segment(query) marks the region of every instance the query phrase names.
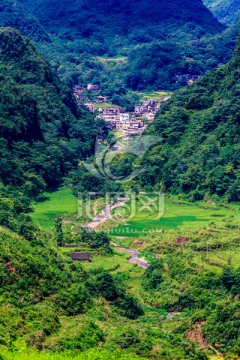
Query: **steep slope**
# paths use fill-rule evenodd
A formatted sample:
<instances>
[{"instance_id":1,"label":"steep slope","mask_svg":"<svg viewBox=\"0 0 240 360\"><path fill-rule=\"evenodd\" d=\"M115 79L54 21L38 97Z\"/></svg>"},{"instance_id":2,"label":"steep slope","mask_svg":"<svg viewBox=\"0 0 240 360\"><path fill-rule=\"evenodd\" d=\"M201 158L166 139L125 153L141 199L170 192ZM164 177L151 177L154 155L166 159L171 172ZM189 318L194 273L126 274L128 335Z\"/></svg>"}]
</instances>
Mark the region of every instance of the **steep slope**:
<instances>
[{"instance_id":1,"label":"steep slope","mask_svg":"<svg viewBox=\"0 0 240 360\"><path fill-rule=\"evenodd\" d=\"M74 29L80 34L87 36L100 36L104 34L104 37L109 36L113 39L116 35L121 36L125 36L130 33L134 33L137 29L141 29L144 25L152 36L160 35L162 33L155 27L169 21L174 28L180 24L182 25L189 22L193 25L202 27L203 31L209 31L214 33L221 28L210 12L203 6L202 1L198 0L191 1L173 0L171 2L151 0L150 2L145 0L137 1L131 1L127 0L121 1L116 0L98 1L89 1L75 0L70 3L65 0L58 1L54 0L47 1L45 0L37 0L33 1L25 0L21 1L29 6L40 20L42 24L47 25L50 30L58 31L55 26ZM152 34L155 29L156 35Z\"/></svg>"},{"instance_id":2,"label":"steep slope","mask_svg":"<svg viewBox=\"0 0 240 360\"><path fill-rule=\"evenodd\" d=\"M229 25L233 23L236 19L239 14L240 16L240 5L238 0L204 0L204 3L210 10L219 21L226 25Z\"/></svg>"},{"instance_id":3,"label":"steep slope","mask_svg":"<svg viewBox=\"0 0 240 360\"><path fill-rule=\"evenodd\" d=\"M21 31L22 35L28 36L36 41L50 42L50 38L37 19L21 4L17 1L13 0L1 0L0 5L0 26L8 26L13 27Z\"/></svg>"},{"instance_id":4,"label":"steep slope","mask_svg":"<svg viewBox=\"0 0 240 360\"><path fill-rule=\"evenodd\" d=\"M180 193L187 193L193 199L201 199L205 197L216 195L229 201L239 201L240 197L239 171L240 121L240 41L239 41L233 58L228 65L220 67L187 88L176 93L174 97L161 109L149 131L150 133L163 138L163 142L146 156L145 161L147 171L141 179L142 185L157 184L165 189Z\"/></svg>"},{"instance_id":5,"label":"steep slope","mask_svg":"<svg viewBox=\"0 0 240 360\"><path fill-rule=\"evenodd\" d=\"M38 191L46 186L55 186L61 183L64 176L72 169L77 168L79 159L90 154L94 143L94 127L92 119L78 109L68 89L64 87L51 70L49 65L25 37L21 37L20 33L10 28L0 28L0 139L1 145L0 180L3 184L21 188L29 196L37 195Z\"/></svg>"},{"instance_id":6,"label":"steep slope","mask_svg":"<svg viewBox=\"0 0 240 360\"><path fill-rule=\"evenodd\" d=\"M118 290L112 276L102 269L94 273L87 273L79 262L71 262L69 253L61 256L53 238L49 238L50 234L45 234L36 230L32 239L27 239L2 227L0 227L0 293L1 297L0 308L0 354L3 347L11 349L13 342L18 338L21 342L21 346L25 343L28 347L40 350L48 347L43 343L51 335L61 330L64 334L55 345L54 350L62 353L65 350L83 351L97 346L105 341L105 335L91 316L82 318L79 326L75 327L74 335L70 336L64 329L64 321L73 323L78 320L73 318L85 313L95 307L97 299L104 298L112 308L117 307L119 311L119 318L127 322L126 318L135 319L142 314L142 310L136 301L122 290ZM127 303L131 299L133 305L129 311L124 311L123 304ZM102 236L99 232L97 236Z\"/></svg>"},{"instance_id":7,"label":"steep slope","mask_svg":"<svg viewBox=\"0 0 240 360\"><path fill-rule=\"evenodd\" d=\"M213 16L200 0L188 1L184 0L161 1L153 0L149 2L145 0L135 1L126 0L122 1L88 1L74 0L70 2L63 0L33 0L20 0L38 18L40 22L51 34L54 44L50 47L41 47L61 76L74 83L81 83L96 82L101 83L102 88L106 95L112 95L113 91L121 95L126 87L136 90L148 88L175 88L180 85L176 82L176 76L183 74L202 74L211 67L213 62L219 64L223 60L215 54L212 62L206 61L207 54L211 46L207 45L202 48L200 43L202 36L220 33L225 28ZM121 60L109 63L103 62L106 57L116 57ZM98 59L104 55L104 59Z\"/></svg>"}]
</instances>

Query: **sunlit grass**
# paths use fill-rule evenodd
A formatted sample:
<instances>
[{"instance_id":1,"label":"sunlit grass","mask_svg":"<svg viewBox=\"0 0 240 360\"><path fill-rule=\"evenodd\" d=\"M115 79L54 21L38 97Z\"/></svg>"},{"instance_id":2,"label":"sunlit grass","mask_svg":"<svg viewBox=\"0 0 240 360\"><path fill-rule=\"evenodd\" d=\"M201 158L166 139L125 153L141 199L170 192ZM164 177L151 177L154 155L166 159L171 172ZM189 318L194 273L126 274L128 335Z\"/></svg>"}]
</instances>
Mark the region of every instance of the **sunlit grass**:
<instances>
[{"instance_id":1,"label":"sunlit grass","mask_svg":"<svg viewBox=\"0 0 240 360\"><path fill-rule=\"evenodd\" d=\"M1 354L4 360L62 360L145 360L145 359L136 355L122 352L118 351L114 352L106 350L96 349L91 349L91 350L81 353L77 355L65 354L57 354L59 353L52 354L36 352L26 352L22 353L20 352L16 353L8 352L2 352Z\"/></svg>"},{"instance_id":2,"label":"sunlit grass","mask_svg":"<svg viewBox=\"0 0 240 360\"><path fill-rule=\"evenodd\" d=\"M159 233L159 236L163 231L180 228L183 229L201 227L211 224L219 224L227 217L236 215L233 209L228 209L215 206L210 206L203 204L199 204L180 202L176 197L173 197L165 199L164 210L152 207L145 208L140 198L133 209L130 203L123 207L114 211L124 218L124 221L116 227L112 229L112 235L137 237L145 235L149 235Z\"/></svg>"},{"instance_id":3,"label":"sunlit grass","mask_svg":"<svg viewBox=\"0 0 240 360\"><path fill-rule=\"evenodd\" d=\"M49 231L53 230L54 226L54 219L58 216L65 214L77 214L78 200L72 193L73 192L69 189L64 188L57 191L44 193L43 201L39 202L35 205L34 211L31 215L33 219L36 223L38 225L45 230Z\"/></svg>"},{"instance_id":4,"label":"sunlit grass","mask_svg":"<svg viewBox=\"0 0 240 360\"><path fill-rule=\"evenodd\" d=\"M155 100L159 100L167 96L173 95L172 94L172 92L166 91L162 91L158 90L160 91L149 91L135 92L136 94L140 96L140 101L144 101L152 99Z\"/></svg>"}]
</instances>

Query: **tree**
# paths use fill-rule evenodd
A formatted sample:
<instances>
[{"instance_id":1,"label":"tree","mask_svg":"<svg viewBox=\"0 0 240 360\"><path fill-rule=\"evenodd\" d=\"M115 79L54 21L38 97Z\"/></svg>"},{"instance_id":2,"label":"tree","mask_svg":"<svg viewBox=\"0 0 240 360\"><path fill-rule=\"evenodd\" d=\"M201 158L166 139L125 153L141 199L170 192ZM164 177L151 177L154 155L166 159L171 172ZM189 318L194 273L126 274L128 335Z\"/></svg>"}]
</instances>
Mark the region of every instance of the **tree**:
<instances>
[{"instance_id":1,"label":"tree","mask_svg":"<svg viewBox=\"0 0 240 360\"><path fill-rule=\"evenodd\" d=\"M112 277L109 273L105 272L98 276L97 279L97 286L99 291L103 297L107 300L111 301L116 300L116 299L118 295L117 290Z\"/></svg>"},{"instance_id":2,"label":"tree","mask_svg":"<svg viewBox=\"0 0 240 360\"><path fill-rule=\"evenodd\" d=\"M133 320L137 319L140 316L144 314L144 312L140 305L138 304L137 300L130 296L126 295L120 299L115 301L114 303L117 307L119 310L121 315Z\"/></svg>"},{"instance_id":3,"label":"tree","mask_svg":"<svg viewBox=\"0 0 240 360\"><path fill-rule=\"evenodd\" d=\"M35 237L35 235L38 230L32 219L29 215L21 214L18 218L18 233L28 240L33 240Z\"/></svg>"},{"instance_id":4,"label":"tree","mask_svg":"<svg viewBox=\"0 0 240 360\"><path fill-rule=\"evenodd\" d=\"M163 266L161 262L157 261L155 261L153 265L152 263L149 268L145 271L142 281L142 284L144 288L149 290L154 289L156 290L159 286L163 280Z\"/></svg>"},{"instance_id":5,"label":"tree","mask_svg":"<svg viewBox=\"0 0 240 360\"><path fill-rule=\"evenodd\" d=\"M63 219L61 217L57 217L55 220L55 236L58 246L62 246L64 241L64 236L62 227L62 223Z\"/></svg>"}]
</instances>

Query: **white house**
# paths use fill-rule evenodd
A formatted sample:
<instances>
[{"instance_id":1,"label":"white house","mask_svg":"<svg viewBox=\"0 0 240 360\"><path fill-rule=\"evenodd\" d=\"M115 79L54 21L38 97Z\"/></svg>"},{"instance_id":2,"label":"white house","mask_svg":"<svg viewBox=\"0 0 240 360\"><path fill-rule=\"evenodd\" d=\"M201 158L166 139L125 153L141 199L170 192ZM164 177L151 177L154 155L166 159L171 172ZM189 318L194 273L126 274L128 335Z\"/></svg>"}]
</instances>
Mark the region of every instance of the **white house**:
<instances>
[{"instance_id":1,"label":"white house","mask_svg":"<svg viewBox=\"0 0 240 360\"><path fill-rule=\"evenodd\" d=\"M120 116L120 120L121 122L125 122L130 120L130 114L128 113L121 113Z\"/></svg>"}]
</instances>

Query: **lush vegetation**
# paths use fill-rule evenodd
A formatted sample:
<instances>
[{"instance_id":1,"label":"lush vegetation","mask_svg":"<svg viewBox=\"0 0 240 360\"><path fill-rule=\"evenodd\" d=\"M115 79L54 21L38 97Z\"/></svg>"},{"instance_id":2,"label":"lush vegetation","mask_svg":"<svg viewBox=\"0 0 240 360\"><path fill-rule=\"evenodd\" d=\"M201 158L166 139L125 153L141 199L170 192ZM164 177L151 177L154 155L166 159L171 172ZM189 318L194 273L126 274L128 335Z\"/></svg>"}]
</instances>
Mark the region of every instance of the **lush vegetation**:
<instances>
[{"instance_id":1,"label":"lush vegetation","mask_svg":"<svg viewBox=\"0 0 240 360\"><path fill-rule=\"evenodd\" d=\"M218 20L227 25L231 24L232 23L236 20L237 16L240 15L240 11L239 4L238 0L204 0L204 4L208 7Z\"/></svg>"},{"instance_id":2,"label":"lush vegetation","mask_svg":"<svg viewBox=\"0 0 240 360\"><path fill-rule=\"evenodd\" d=\"M240 188L239 184L240 42L230 63L219 67L191 86L178 91L161 109L146 133L158 137L161 141L147 152L141 162L146 171L126 184L107 182L87 172L81 162L92 156L97 131L105 132L105 124L97 121L85 110L76 106L68 87L62 84L48 63L29 41L12 28L0 28L0 35L0 302L0 360L44 359L163 360L203 360L214 354L231 359L240 357L240 329L239 206ZM24 14L23 7L17 2L3 0L0 6L2 24L16 25L22 32L28 32L52 62L52 66L72 84L92 82L101 83L103 91L112 96L113 103L129 105L140 96L125 89L139 90L186 85L180 74L199 74L227 59L238 29L237 23L219 36L223 28L198 0L190 2L177 0L170 2L125 1L87 2L78 11L79 1L22 1L39 18L40 23L28 13ZM129 218L129 202L115 211L123 223L111 232L114 224L111 220L95 231L88 230L85 213L77 213L77 199L72 196L79 192L126 190L130 188L136 193L136 215ZM149 214L142 202L143 190L169 193L159 213ZM121 156L110 164L115 175L126 176L140 161L134 156ZM92 256L89 262L72 261L73 251ZM92 208L98 213L104 209L104 200L96 196ZM140 266L143 259L150 266L146 269ZM42 26L51 34L52 45ZM130 258L133 253L137 253L134 264Z\"/></svg>"},{"instance_id":3,"label":"lush vegetation","mask_svg":"<svg viewBox=\"0 0 240 360\"><path fill-rule=\"evenodd\" d=\"M1 229L0 239L1 255L0 273L1 295L1 303L0 310L1 314L0 327L1 345L14 348L15 341L19 338L24 339L25 343L37 349L41 350L47 337L57 332L62 327L60 317L70 317L85 313L91 309L99 297L105 298L113 307L118 315L132 319L137 318L144 313L134 298L126 294L125 288L120 288L110 274L100 269L96 269L87 275L79 263L72 263L68 254L65 260L61 258L44 233L36 232L34 239L27 240L5 230ZM97 325L93 323L90 318L75 338L69 338L67 333L64 338L59 341L59 350L86 350L97 345L104 340L104 334ZM90 244L95 248L96 244Z\"/></svg>"},{"instance_id":4,"label":"lush vegetation","mask_svg":"<svg viewBox=\"0 0 240 360\"><path fill-rule=\"evenodd\" d=\"M209 29L214 33L219 27L219 25L208 10L203 6L201 1L195 0L190 3L176 0L169 4L160 2L153 1L149 7L149 3L143 0L139 3L134 1L130 3L126 0L122 2L113 2L109 0L96 3L92 0L84 4L77 0L72 1L69 8L66 6L68 1L64 0L59 2L54 0L47 1L45 0L37 0L33 1L27 0L22 0L21 2L31 7L34 13L40 18L41 22L49 28L56 30L56 24L60 32L67 27L71 27L78 33L86 37L90 37L94 34L98 34L101 27L104 29L107 39L109 37L114 38L117 32L121 38L124 28L129 34L137 31L147 20L152 19L152 23L158 32L159 30L156 26L164 20L173 20L177 23L194 22L204 29ZM86 16L90 16L88 22L84 23ZM111 27L116 31L111 35ZM179 11L173 13L179 6ZM115 21L118 20L121 15L121 21ZM110 18L110 27L108 23Z\"/></svg>"},{"instance_id":5,"label":"lush vegetation","mask_svg":"<svg viewBox=\"0 0 240 360\"><path fill-rule=\"evenodd\" d=\"M44 262L38 247L34 247L31 257L38 256L36 268L40 269L40 263L51 264L51 274L55 268L52 256L58 258L64 268L64 283L57 282L61 288L52 290L57 292L53 297L45 295L44 300L36 305L42 309L45 303L52 306L53 314L59 316L59 323L54 331L46 333L39 343L33 336L27 340L32 328L30 322L25 333L16 329L17 338L10 347L16 352L27 341L28 346L55 351L53 358L59 357L58 351L71 351L71 357L76 356L79 350L83 351L90 347L100 346L107 350L91 350L105 358L110 347L115 357L119 348L127 352L126 357L134 358L133 352L149 359L204 359L207 353L224 353L230 359L234 359L239 353L239 268L238 233L239 223L238 206L228 207L210 204L199 203L198 206L178 200L170 195L165 206L176 215L198 211L199 221L191 219L191 226L186 223L173 223L159 233L156 226L154 232L139 233L138 239L114 236L114 243L139 249L139 256L148 259L151 266L145 271L127 262L125 254L116 250L112 253L105 252L102 246L95 248L92 235L85 231L77 233L78 225L77 217L62 214L65 243L74 243L78 251L90 251L93 255L92 261L83 265L73 264L68 260L72 249L56 246L56 237L49 241L49 237L43 241ZM83 313L77 313L76 299L69 291L63 302L58 302L58 291L62 294L69 281L73 282L76 266L78 270L77 277L79 283L79 271L83 272L83 284L91 296ZM21 269L21 261L27 256L18 250L17 256L12 256L10 261L5 266L14 273L17 269ZM15 250L16 236L12 243L8 238L8 256ZM34 329L42 329L43 325L38 323L35 318L26 319L34 322ZM29 312L29 299L26 305L23 301L21 313ZM27 291L18 288L17 282L14 286L15 300L19 291ZM141 225L141 218L137 218L131 228ZM51 244L51 258L45 258L48 251L48 244ZM19 243L20 249L28 243L22 239ZM132 298L133 294L137 298L137 302L142 304L141 309ZM197 343L197 350L191 347L192 342ZM51 289L51 276L46 287ZM14 355L3 352L7 359ZM34 288L30 287L31 292L37 292ZM156 221L160 229L162 223ZM153 222L146 226L152 228ZM5 251L4 245L0 251ZM75 316L69 316L72 311ZM58 277L55 273L55 282ZM70 280L65 280L66 275ZM37 294L41 295L38 289ZM45 317L45 313L40 314Z\"/></svg>"},{"instance_id":6,"label":"lush vegetation","mask_svg":"<svg viewBox=\"0 0 240 360\"><path fill-rule=\"evenodd\" d=\"M67 214L77 214L77 198L73 194L70 188L67 189L61 189L57 191L48 192L43 194L40 201L35 204L33 213L31 213L31 216L37 225L43 229L49 231L54 231L54 222L55 218L60 217L64 214L66 218Z\"/></svg>"},{"instance_id":7,"label":"lush vegetation","mask_svg":"<svg viewBox=\"0 0 240 360\"><path fill-rule=\"evenodd\" d=\"M146 358L143 358L131 353L130 354L122 351L118 351L113 353L107 350L91 349L75 356L70 355L50 354L43 354L36 352L16 353L18 354L8 353L4 353L4 360L33 360L37 359L42 360L100 360L98 359L105 360L146 360Z\"/></svg>"},{"instance_id":8,"label":"lush vegetation","mask_svg":"<svg viewBox=\"0 0 240 360\"><path fill-rule=\"evenodd\" d=\"M192 200L199 200L214 196L230 201L239 201L240 197L239 178L239 123L238 118L240 109L239 96L239 80L240 42L235 51L235 56L228 65L220 67L191 86L176 93L170 101L162 107L153 124L148 130L149 134L157 135L161 140L158 146L152 148L143 161L146 171L140 179L140 184L147 186L152 185L164 190L169 189L174 192L187 193Z\"/></svg>"},{"instance_id":9,"label":"lush vegetation","mask_svg":"<svg viewBox=\"0 0 240 360\"><path fill-rule=\"evenodd\" d=\"M93 118L85 111L77 107L69 91L52 72L47 62L36 51L27 39L21 37L19 33L11 29L1 28L0 33L0 67L1 97L0 104L1 120L0 131L1 153L0 176L1 181L7 191L21 191L25 195L32 198L38 196L41 190L47 187L54 187L60 184L70 171L77 168L79 160L93 153L96 131Z\"/></svg>"},{"instance_id":10,"label":"lush vegetation","mask_svg":"<svg viewBox=\"0 0 240 360\"><path fill-rule=\"evenodd\" d=\"M70 6L65 1L21 0L21 6L18 2L11 0L3 0L0 24L15 27L31 37L37 46L50 61L51 65L58 75L72 87L75 83L85 85L90 82L100 84L102 93L111 97L114 103L128 108L136 99L130 90L155 89L175 89L187 84L186 74L195 75L203 75L206 71L215 67L220 63L226 63L230 58L237 34L238 29L234 29L230 35L203 5L200 0L180 2L176 0L169 3L153 1L150 6L148 1L134 2L123 1L119 2L89 2L83 5L79 0L72 1Z\"/></svg>"},{"instance_id":11,"label":"lush vegetation","mask_svg":"<svg viewBox=\"0 0 240 360\"><path fill-rule=\"evenodd\" d=\"M229 60L236 36L229 37L224 33L220 38L219 35L224 29L204 6L200 0L190 1L192 2L175 0L171 2L152 1L150 6L146 0L140 2L132 1L111 2L107 1L82 3L78 0L72 1L70 5L66 1L20 0L38 19L51 38L51 44L46 44L37 43L39 47L50 60L51 64L61 77L71 85L78 83L86 85L90 81L101 85L102 92L109 96L115 95L114 102L119 101L119 97L128 100L127 87L133 90L140 89L174 89L187 84L184 74L200 75L221 63Z\"/></svg>"},{"instance_id":12,"label":"lush vegetation","mask_svg":"<svg viewBox=\"0 0 240 360\"><path fill-rule=\"evenodd\" d=\"M28 36L36 41L45 42L50 42L50 38L46 31L43 28L37 19L31 13L29 10L17 1L13 0L1 0L0 7L0 26L10 26L15 28L19 30L23 35Z\"/></svg>"}]
</instances>

